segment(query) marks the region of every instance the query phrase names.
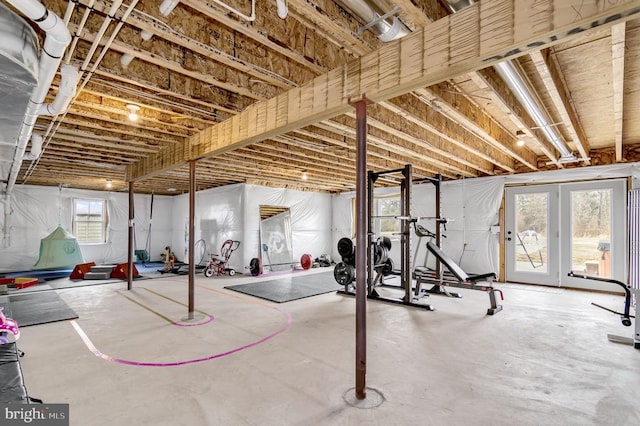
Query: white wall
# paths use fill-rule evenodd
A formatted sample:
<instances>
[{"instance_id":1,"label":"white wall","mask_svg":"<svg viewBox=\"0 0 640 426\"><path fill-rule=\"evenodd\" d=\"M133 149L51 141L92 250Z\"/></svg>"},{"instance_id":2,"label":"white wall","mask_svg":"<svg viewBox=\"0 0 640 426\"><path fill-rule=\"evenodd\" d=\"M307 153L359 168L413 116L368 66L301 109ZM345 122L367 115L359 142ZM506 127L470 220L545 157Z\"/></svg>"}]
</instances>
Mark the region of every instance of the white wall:
<instances>
[{"instance_id":1,"label":"white wall","mask_svg":"<svg viewBox=\"0 0 640 426\"><path fill-rule=\"evenodd\" d=\"M111 264L126 262L128 243L128 194L102 191L93 191L23 185L17 185L13 191L9 200L2 198L2 212L8 212L8 232L5 233L5 215L0 215L0 228L3 238L2 256L0 256L0 272L30 270L38 259L40 240L51 233L59 224L71 232L72 220L73 198L107 199L109 222L107 242L103 244L81 244L81 251L86 262L106 263ZM151 230L152 260L158 260L162 249L154 250L155 246L162 247L170 242L171 232L170 212L173 202L171 197L155 196L152 226ZM144 249L149 232L150 196L141 194L134 197L134 207L137 248Z\"/></svg>"},{"instance_id":2,"label":"white wall","mask_svg":"<svg viewBox=\"0 0 640 426\"><path fill-rule=\"evenodd\" d=\"M201 251L194 254L196 263L205 262L210 258L210 254L220 254L220 249L224 241L228 239L237 240L241 242L240 250L242 250L244 235L244 210L243 197L244 189L242 184L236 184L197 192L195 198L195 241L203 239L206 246L203 260ZM179 260L187 261L189 204L189 193L174 197L174 203L172 213L172 221L173 229L171 246ZM240 251L234 253L230 260L230 267L242 272L242 261Z\"/></svg>"},{"instance_id":3,"label":"white wall","mask_svg":"<svg viewBox=\"0 0 640 426\"><path fill-rule=\"evenodd\" d=\"M331 195L327 194L284 189L271 188L253 185L239 184L197 192L195 205L196 215L195 223L196 233L196 240L204 239L207 247L207 258L209 253L219 253L221 246L226 239L233 239L241 242L239 249L231 257L229 266L240 272L246 272L245 267L249 265L251 259L260 255L259 236L260 217L259 205L276 205L290 208L291 216L294 260L298 260L302 254L308 253L314 258L331 251ZM176 196L173 210L174 226L172 246L179 259L185 258L185 225L188 219L188 195Z\"/></svg>"},{"instance_id":4,"label":"white wall","mask_svg":"<svg viewBox=\"0 0 640 426\"><path fill-rule=\"evenodd\" d=\"M499 272L500 263L499 252L499 235L491 232L491 226L498 224L498 216L505 185L513 185L613 178L630 177L634 187L640 187L640 163L632 163L558 170L443 182L441 186L441 216L453 220L447 225L446 236L441 243L445 252L465 270L471 273ZM337 251L337 242L341 237L352 237L352 200L355 196L354 192L335 195L333 199L333 234L332 256L339 261L340 257ZM434 216L435 193L433 184L413 185L411 216ZM395 264L399 266L399 240L395 239L391 254ZM375 191L375 195L399 194L399 188L380 188ZM417 258L420 265L424 259L426 241L422 241ZM411 253L413 257L418 238L412 234ZM431 231L435 231L433 223L427 220L420 223ZM433 267L431 255L429 264Z\"/></svg>"}]
</instances>

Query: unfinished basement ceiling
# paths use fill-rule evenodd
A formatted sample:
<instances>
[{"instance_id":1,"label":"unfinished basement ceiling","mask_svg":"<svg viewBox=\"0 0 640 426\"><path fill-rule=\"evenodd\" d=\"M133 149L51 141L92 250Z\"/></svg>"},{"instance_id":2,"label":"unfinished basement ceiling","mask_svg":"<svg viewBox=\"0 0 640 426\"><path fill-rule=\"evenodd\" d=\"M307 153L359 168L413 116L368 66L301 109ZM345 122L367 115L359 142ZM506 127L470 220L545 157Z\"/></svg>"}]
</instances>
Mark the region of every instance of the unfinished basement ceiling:
<instances>
[{"instance_id":1,"label":"unfinished basement ceiling","mask_svg":"<svg viewBox=\"0 0 640 426\"><path fill-rule=\"evenodd\" d=\"M123 2L46 0L42 4L65 19L73 40L62 61L81 69L79 90L66 113L53 117L39 116L33 132L44 136L43 153L35 160L23 160L16 184L47 185L103 190L110 179L113 191L126 191L125 168L150 155L183 145L188 138L240 112L256 102L272 98L384 45L372 30L361 30L363 23L347 5L358 0L289 0L286 18L279 17L276 0L255 1L255 20L247 21L253 3L243 0L226 0L222 3L193 0L180 1L166 17L160 12L161 0ZM640 160L640 123L636 118L640 109L640 36L638 20L631 20L513 60L548 119L577 161L565 164L557 160L562 156L494 68L461 75L369 107L368 168L374 170L395 169L411 162L416 178L440 174L446 179L454 179L616 163ZM352 191L355 187L355 111L215 156L196 161L197 189L244 183L326 192ZM379 15L400 8L396 15L411 32L453 12L437 0L368 0ZM135 193L177 194L188 191L189 165L185 163L134 183ZM128 105L139 106L137 122L130 121ZM46 102L54 99L60 79L57 75ZM517 146L518 132L524 133L525 146Z\"/></svg>"}]
</instances>

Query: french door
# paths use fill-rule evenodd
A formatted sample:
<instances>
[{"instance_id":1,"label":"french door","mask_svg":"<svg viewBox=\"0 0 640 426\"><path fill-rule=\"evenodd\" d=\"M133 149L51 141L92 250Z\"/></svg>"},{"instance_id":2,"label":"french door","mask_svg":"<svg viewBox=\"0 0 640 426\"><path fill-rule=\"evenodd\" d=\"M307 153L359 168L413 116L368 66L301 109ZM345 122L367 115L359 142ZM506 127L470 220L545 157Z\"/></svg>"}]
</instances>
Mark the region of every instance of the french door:
<instances>
[{"instance_id":1,"label":"french door","mask_svg":"<svg viewBox=\"0 0 640 426\"><path fill-rule=\"evenodd\" d=\"M506 189L506 232L505 239L506 261L506 280L516 282L615 291L615 286L603 282L583 279L567 276L570 271L587 275L624 281L626 276L626 179L589 182L553 184L521 187L510 187Z\"/></svg>"}]
</instances>

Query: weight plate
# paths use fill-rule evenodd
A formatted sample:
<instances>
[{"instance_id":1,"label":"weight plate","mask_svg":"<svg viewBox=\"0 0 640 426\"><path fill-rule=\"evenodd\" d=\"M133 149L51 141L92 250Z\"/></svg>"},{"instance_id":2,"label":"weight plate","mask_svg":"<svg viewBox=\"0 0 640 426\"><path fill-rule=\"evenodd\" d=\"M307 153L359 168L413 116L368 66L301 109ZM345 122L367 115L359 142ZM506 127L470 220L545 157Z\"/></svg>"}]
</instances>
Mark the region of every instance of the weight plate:
<instances>
[{"instance_id":1,"label":"weight plate","mask_svg":"<svg viewBox=\"0 0 640 426\"><path fill-rule=\"evenodd\" d=\"M384 265L381 270L383 276L387 276L392 274L394 269L394 264L392 259L388 258L384 264Z\"/></svg>"},{"instance_id":2,"label":"weight plate","mask_svg":"<svg viewBox=\"0 0 640 426\"><path fill-rule=\"evenodd\" d=\"M391 250L392 246L392 243L390 238L385 236L382 236L378 238L378 244L379 244L387 248L387 250Z\"/></svg>"},{"instance_id":3,"label":"weight plate","mask_svg":"<svg viewBox=\"0 0 640 426\"><path fill-rule=\"evenodd\" d=\"M307 270L311 268L313 264L313 261L311 255L307 254L303 254L301 257L300 261L301 267L305 270Z\"/></svg>"},{"instance_id":4,"label":"weight plate","mask_svg":"<svg viewBox=\"0 0 640 426\"><path fill-rule=\"evenodd\" d=\"M334 277L337 283L341 285L347 285L353 282L355 278L355 268L343 262L341 262L335 265L334 272Z\"/></svg>"},{"instance_id":5,"label":"weight plate","mask_svg":"<svg viewBox=\"0 0 640 426\"><path fill-rule=\"evenodd\" d=\"M342 237L338 242L338 246L337 244L338 251L342 258L348 258L353 256L354 250L354 245L351 239L346 237Z\"/></svg>"},{"instance_id":6,"label":"weight plate","mask_svg":"<svg viewBox=\"0 0 640 426\"><path fill-rule=\"evenodd\" d=\"M262 264L259 258L252 258L250 262L249 269L252 276L257 276L261 274L262 272Z\"/></svg>"}]
</instances>

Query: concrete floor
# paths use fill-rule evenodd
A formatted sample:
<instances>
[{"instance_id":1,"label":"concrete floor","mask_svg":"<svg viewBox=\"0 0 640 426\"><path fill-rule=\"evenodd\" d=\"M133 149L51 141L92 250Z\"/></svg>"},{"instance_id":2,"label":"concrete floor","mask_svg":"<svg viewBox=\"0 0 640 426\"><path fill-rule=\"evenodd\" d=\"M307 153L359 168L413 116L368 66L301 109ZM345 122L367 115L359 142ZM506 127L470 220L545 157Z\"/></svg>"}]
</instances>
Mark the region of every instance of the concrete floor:
<instances>
[{"instance_id":1,"label":"concrete floor","mask_svg":"<svg viewBox=\"0 0 640 426\"><path fill-rule=\"evenodd\" d=\"M152 280L136 281L131 292L124 291L126 283L56 290L80 316L76 323L104 357L99 357L89 350L71 321L22 328L19 347L27 353L21 362L29 394L50 403L70 403L70 425L190 425L640 425L640 350L607 341L606 332L631 335L632 330L621 325L617 316L591 306L592 302L622 310L622 296L532 286L496 285L504 290L504 310L493 317L484 315L489 304L486 293L462 290L463 299L431 298L435 312L376 302L368 302L367 386L380 392L384 399L376 400L374 390L360 408L352 406L354 380L354 298L331 293L282 304L275 304L223 289L224 285L237 284L270 277L196 277L196 307L215 320L199 326L180 327L169 323L185 317L187 294L187 276L169 276ZM175 366L141 366L124 364L114 359L144 363L178 363L206 358L210 360ZM327 272L324 268L303 273Z\"/></svg>"}]
</instances>

